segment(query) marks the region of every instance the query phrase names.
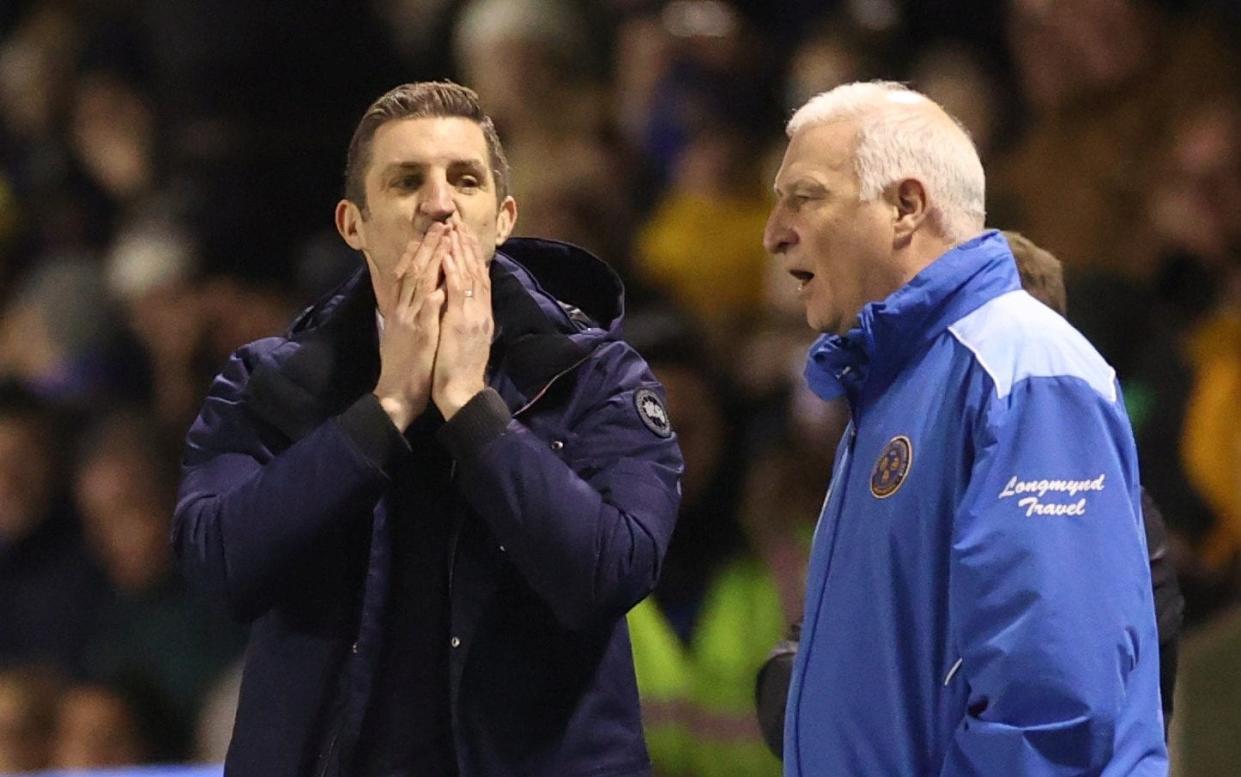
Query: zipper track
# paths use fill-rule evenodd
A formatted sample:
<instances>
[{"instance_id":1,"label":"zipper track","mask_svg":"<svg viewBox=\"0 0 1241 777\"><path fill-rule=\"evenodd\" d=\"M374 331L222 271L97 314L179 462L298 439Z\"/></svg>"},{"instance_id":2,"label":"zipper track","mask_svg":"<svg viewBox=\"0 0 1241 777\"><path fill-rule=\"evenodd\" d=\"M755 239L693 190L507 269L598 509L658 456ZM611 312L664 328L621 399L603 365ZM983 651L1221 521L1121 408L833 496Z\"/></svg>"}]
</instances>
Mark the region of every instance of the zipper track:
<instances>
[{"instance_id":1,"label":"zipper track","mask_svg":"<svg viewBox=\"0 0 1241 777\"><path fill-rule=\"evenodd\" d=\"M853 455L857 433L853 421L850 421L845 433L847 440L846 445L828 488L821 517L815 531L814 544L818 541L818 531L823 528L824 520L831 517L829 511L832 506L832 498L840 487L840 498L837 504L841 505L833 518L829 536L825 538L827 542L826 557L824 562L822 586L816 605L815 624L817 628L828 578L830 574L841 516L843 515L843 501L846 495L848 475L851 470ZM804 630L807 624L803 623L803 631L801 635L804 654L802 658L807 664L814 645ZM793 743L795 748L800 741L800 715L796 715L792 722L794 729ZM793 754L800 774L804 774L800 759L800 748ZM799 692L798 705L801 699Z\"/></svg>"}]
</instances>

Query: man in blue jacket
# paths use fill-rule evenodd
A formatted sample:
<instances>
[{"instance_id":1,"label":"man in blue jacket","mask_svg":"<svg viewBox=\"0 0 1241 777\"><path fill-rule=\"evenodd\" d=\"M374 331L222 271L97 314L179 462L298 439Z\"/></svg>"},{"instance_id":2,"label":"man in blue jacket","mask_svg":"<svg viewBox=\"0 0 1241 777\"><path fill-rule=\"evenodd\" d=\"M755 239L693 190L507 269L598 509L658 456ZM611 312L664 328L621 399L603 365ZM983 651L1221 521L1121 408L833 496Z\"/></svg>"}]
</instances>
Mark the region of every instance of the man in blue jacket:
<instances>
[{"instance_id":1,"label":"man in blue jacket","mask_svg":"<svg viewBox=\"0 0 1241 777\"><path fill-rule=\"evenodd\" d=\"M1141 517L1136 453L1114 372L1072 326L1024 292L1004 237L984 229L984 175L966 132L934 103L896 83L846 84L810 100L788 122L789 145L775 183L777 199L764 236L766 246L797 281L810 325L824 333L809 354L806 375L813 390L825 399L846 396L852 411L814 540L801 640L790 690L784 736L786 772L791 775L1150 775L1167 773L1160 707L1158 643Z\"/></svg>"},{"instance_id":2,"label":"man in blue jacket","mask_svg":"<svg viewBox=\"0 0 1241 777\"><path fill-rule=\"evenodd\" d=\"M231 775L648 775L625 615L655 584L677 513L681 459L658 386L642 359L616 336L621 316L619 280L605 265L577 249L547 241L507 239L517 216L502 147L474 92L448 82L398 86L372 104L352 137L336 226L367 264L340 288L299 316L288 333L244 346L218 376L189 435L172 539L187 574L216 590L252 626L240 702L225 771Z\"/></svg>"}]
</instances>

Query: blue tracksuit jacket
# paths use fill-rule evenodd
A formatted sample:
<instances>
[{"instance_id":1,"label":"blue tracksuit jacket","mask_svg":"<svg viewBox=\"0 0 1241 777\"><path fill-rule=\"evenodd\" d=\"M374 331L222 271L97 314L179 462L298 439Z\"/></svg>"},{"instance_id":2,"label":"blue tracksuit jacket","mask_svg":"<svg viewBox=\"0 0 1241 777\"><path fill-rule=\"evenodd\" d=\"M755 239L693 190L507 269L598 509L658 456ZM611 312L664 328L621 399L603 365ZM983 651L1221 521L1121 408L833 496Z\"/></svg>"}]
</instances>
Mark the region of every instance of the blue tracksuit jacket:
<instances>
[{"instance_id":1,"label":"blue tracksuit jacket","mask_svg":"<svg viewBox=\"0 0 1241 777\"><path fill-rule=\"evenodd\" d=\"M834 474L814 540L801 644L788 701L785 737L786 774L805 777L883 775L1149 775L1167 773L1159 694L1158 644L1141 518L1136 451L1113 370L1071 325L1023 291L1006 241L990 231L948 252L887 299L863 307L859 327L843 336L825 336L811 349L806 378L824 399L846 394L854 419L837 452Z\"/></svg>"}]
</instances>

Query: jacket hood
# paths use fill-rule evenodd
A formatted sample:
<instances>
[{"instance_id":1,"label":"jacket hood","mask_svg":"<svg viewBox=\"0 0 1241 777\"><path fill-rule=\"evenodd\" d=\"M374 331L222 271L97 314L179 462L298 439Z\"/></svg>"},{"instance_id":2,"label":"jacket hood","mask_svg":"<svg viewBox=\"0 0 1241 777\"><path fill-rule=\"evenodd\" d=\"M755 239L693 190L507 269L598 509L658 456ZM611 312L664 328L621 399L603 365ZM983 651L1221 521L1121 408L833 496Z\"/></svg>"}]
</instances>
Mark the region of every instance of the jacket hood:
<instances>
[{"instance_id":1,"label":"jacket hood","mask_svg":"<svg viewBox=\"0 0 1241 777\"><path fill-rule=\"evenodd\" d=\"M582 321L581 313L602 330L618 335L624 313L624 290L622 281L611 267L584 249L564 242L535 238L510 238L498 248L496 256L504 267L519 274L524 270L531 288L540 292L541 302L549 297L575 321Z\"/></svg>"},{"instance_id":2,"label":"jacket hood","mask_svg":"<svg viewBox=\"0 0 1241 777\"><path fill-rule=\"evenodd\" d=\"M855 406L863 390L881 390L912 355L922 349L955 322L998 295L1021 288L1020 279L1008 243L998 231L990 230L945 252L905 285L884 299L863 306L857 326L844 335L824 334L811 346L804 374L811 389L826 401L846 394Z\"/></svg>"}]
</instances>

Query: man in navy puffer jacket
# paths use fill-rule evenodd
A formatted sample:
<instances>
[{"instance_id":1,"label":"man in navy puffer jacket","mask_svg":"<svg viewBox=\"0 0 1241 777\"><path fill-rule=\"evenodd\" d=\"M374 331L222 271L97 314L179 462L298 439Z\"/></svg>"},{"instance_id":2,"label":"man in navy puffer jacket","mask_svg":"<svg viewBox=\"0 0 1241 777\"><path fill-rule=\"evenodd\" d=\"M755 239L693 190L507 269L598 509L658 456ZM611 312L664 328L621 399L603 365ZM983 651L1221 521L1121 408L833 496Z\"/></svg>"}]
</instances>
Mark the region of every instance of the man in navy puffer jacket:
<instances>
[{"instance_id":1,"label":"man in navy puffer jacket","mask_svg":"<svg viewBox=\"0 0 1241 777\"><path fill-rule=\"evenodd\" d=\"M643 360L618 337L622 294L616 274L582 250L542 240L507 239L517 216L500 144L474 93L453 83L399 86L373 103L353 136L336 224L345 241L364 256L367 267L299 317L287 334L243 346L217 378L189 435L172 537L186 575L212 588L252 625L235 727L226 763L228 775L346 775L350 777L649 775L625 613L653 589L676 517L682 461L658 386Z\"/></svg>"}]
</instances>

